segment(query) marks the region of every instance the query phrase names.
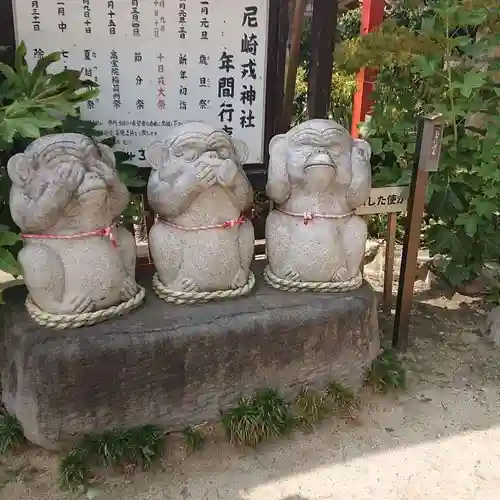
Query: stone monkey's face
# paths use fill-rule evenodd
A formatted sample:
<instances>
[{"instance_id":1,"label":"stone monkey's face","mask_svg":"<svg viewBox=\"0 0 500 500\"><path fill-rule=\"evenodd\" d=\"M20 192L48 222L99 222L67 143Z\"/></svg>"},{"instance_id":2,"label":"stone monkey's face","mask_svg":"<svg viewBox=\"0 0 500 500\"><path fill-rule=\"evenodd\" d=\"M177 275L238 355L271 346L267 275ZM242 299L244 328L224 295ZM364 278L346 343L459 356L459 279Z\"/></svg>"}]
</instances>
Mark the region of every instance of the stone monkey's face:
<instances>
[{"instance_id":1,"label":"stone monkey's face","mask_svg":"<svg viewBox=\"0 0 500 500\"><path fill-rule=\"evenodd\" d=\"M305 184L309 191L326 191L331 190L332 186L348 186L351 181L350 157L351 153L351 138L347 132L334 128L327 128L322 130L307 128L295 132L287 138L286 162L289 175L292 183Z\"/></svg>"},{"instance_id":2,"label":"stone monkey's face","mask_svg":"<svg viewBox=\"0 0 500 500\"><path fill-rule=\"evenodd\" d=\"M171 162L178 164L179 168L185 169L187 165L191 165L197 169L209 166L216 170L224 161L231 160L239 165L239 159L236 151L231 141L227 135L222 132L215 131L210 134L194 133L188 133L181 135L174 140L170 146L169 151L169 158Z\"/></svg>"},{"instance_id":3,"label":"stone monkey's face","mask_svg":"<svg viewBox=\"0 0 500 500\"><path fill-rule=\"evenodd\" d=\"M67 165L73 171L83 171L83 177L74 192L76 197L79 198L83 196L88 197L99 198L106 194L107 186L102 175L100 167L103 162L100 151L94 144L54 144L54 146L46 149L37 157L38 174L41 179L47 179L48 182L55 182L54 176L57 175L57 170L60 165Z\"/></svg>"}]
</instances>

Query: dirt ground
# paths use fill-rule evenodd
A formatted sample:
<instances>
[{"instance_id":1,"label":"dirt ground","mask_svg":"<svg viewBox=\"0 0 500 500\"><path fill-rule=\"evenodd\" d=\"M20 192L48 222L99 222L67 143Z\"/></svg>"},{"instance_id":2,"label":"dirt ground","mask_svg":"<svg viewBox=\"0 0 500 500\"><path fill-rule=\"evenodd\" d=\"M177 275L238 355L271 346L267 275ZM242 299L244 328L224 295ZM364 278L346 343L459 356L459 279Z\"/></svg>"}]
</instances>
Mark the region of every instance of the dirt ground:
<instances>
[{"instance_id":1,"label":"dirt ground","mask_svg":"<svg viewBox=\"0 0 500 500\"><path fill-rule=\"evenodd\" d=\"M480 334L487 306L481 301L438 289L429 291L421 281L416 288L411 328L412 345L407 355L410 377L408 390L398 395L378 396L367 390L362 393L364 404L359 425L333 419L327 420L311 433L296 432L288 439L265 444L256 450L240 450L222 442L209 443L204 450L187 456L180 441L171 440L169 454L161 464L147 473L137 472L129 478L118 474L101 478L100 489L91 491L88 498L112 500L441 500L498 500L500 488L500 353ZM0 500L53 500L79 498L56 489L58 456L32 447L12 457L3 457L0 466ZM381 330L390 331L390 318L381 317ZM374 275L366 275L379 291L381 281Z\"/></svg>"}]
</instances>

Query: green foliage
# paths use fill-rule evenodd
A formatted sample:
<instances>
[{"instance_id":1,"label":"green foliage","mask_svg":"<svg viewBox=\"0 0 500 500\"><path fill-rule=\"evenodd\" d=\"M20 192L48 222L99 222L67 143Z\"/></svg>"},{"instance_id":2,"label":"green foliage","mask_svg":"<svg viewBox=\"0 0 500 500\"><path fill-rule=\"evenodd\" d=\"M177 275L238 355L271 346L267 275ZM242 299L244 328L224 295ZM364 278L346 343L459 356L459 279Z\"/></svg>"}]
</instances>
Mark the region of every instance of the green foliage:
<instances>
[{"instance_id":1,"label":"green foliage","mask_svg":"<svg viewBox=\"0 0 500 500\"><path fill-rule=\"evenodd\" d=\"M391 390L404 389L406 386L406 369L398 353L394 350L390 348L386 348L373 362L366 375L365 383L374 389L379 392L387 393Z\"/></svg>"},{"instance_id":2,"label":"green foliage","mask_svg":"<svg viewBox=\"0 0 500 500\"><path fill-rule=\"evenodd\" d=\"M196 451L201 449L205 443L206 437L203 432L199 429L191 426L187 426L189 427L184 428L182 432L185 442L185 446L186 450L191 451Z\"/></svg>"},{"instance_id":3,"label":"green foliage","mask_svg":"<svg viewBox=\"0 0 500 500\"><path fill-rule=\"evenodd\" d=\"M328 384L327 391L326 390L327 396L332 403L334 408L338 410L345 410L349 408L357 405L357 398L355 394L351 391L335 381Z\"/></svg>"},{"instance_id":4,"label":"green foliage","mask_svg":"<svg viewBox=\"0 0 500 500\"><path fill-rule=\"evenodd\" d=\"M274 437L278 437L286 434L292 430L294 423L294 419L289 404L282 395L272 389L257 390L252 397L242 397L234 407L221 414L221 421L231 443L240 444L255 447L264 440Z\"/></svg>"},{"instance_id":5,"label":"green foliage","mask_svg":"<svg viewBox=\"0 0 500 500\"><path fill-rule=\"evenodd\" d=\"M70 453L61 460L59 467L59 484L62 489L74 491L80 487L87 488L90 477L90 473L88 465L88 458L87 450L79 448L74 448Z\"/></svg>"},{"instance_id":6,"label":"green foliage","mask_svg":"<svg viewBox=\"0 0 500 500\"><path fill-rule=\"evenodd\" d=\"M305 388L301 390L295 400L294 409L298 425L304 427L311 428L326 417L330 409L328 403L328 399L326 394Z\"/></svg>"},{"instance_id":7,"label":"green foliage","mask_svg":"<svg viewBox=\"0 0 500 500\"><path fill-rule=\"evenodd\" d=\"M96 97L97 93L94 82L80 80L80 71L70 70L64 70L55 74L48 74L47 68L54 63L60 61L61 53L52 53L40 59L32 71L29 70L26 60L26 47L23 41L16 50L14 68L0 62L0 70L4 78L0 86L0 150L9 151L17 138L34 139L39 137L47 130L51 130L61 125L61 116L76 116L79 105L89 99Z\"/></svg>"},{"instance_id":8,"label":"green foliage","mask_svg":"<svg viewBox=\"0 0 500 500\"><path fill-rule=\"evenodd\" d=\"M0 413L0 455L2 455L17 448L25 442L23 427L22 426L18 419L14 416L9 415L3 408Z\"/></svg>"},{"instance_id":9,"label":"green foliage","mask_svg":"<svg viewBox=\"0 0 500 500\"><path fill-rule=\"evenodd\" d=\"M165 445L165 433L160 429L151 425L126 430L120 429L103 433L99 435L91 435L87 436L71 450L69 454L60 461L60 484L62 488L74 490L82 486L87 487L90 476L90 467L93 462L105 467L128 466L140 466L145 469L164 455Z\"/></svg>"},{"instance_id":10,"label":"green foliage","mask_svg":"<svg viewBox=\"0 0 500 500\"><path fill-rule=\"evenodd\" d=\"M449 258L442 272L450 284L457 285L472 281L477 277L484 262L500 260L500 233L496 227L500 189L500 120L499 61L491 52L499 45L500 27L500 8L496 0L434 0L423 7L409 8L406 25L389 18L376 32L345 44L338 52L337 64L344 70L354 71L363 66L380 67L380 71L375 87L374 98L376 103L371 118L363 125L362 132L372 145L375 184L408 183L415 149L417 116L421 113L437 112L442 114L445 126L439 171L432 175L428 192L426 240L432 255L443 254Z\"/></svg>"}]
</instances>

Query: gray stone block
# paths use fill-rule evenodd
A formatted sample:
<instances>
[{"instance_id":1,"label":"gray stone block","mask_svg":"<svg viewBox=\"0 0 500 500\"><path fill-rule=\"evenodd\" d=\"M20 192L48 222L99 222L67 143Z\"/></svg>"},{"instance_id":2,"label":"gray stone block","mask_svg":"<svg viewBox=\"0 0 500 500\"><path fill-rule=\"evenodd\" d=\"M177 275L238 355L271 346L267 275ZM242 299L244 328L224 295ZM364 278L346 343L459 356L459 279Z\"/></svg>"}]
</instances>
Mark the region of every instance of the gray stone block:
<instances>
[{"instance_id":1,"label":"gray stone block","mask_svg":"<svg viewBox=\"0 0 500 500\"><path fill-rule=\"evenodd\" d=\"M129 427L147 424L159 424L169 430L179 430L188 425L218 419L219 410L229 407L239 395L248 394L260 387L274 387L290 395L304 385L321 388L329 381L336 380L353 389L360 387L366 369L379 352L378 322L375 294L368 284L353 292L342 294L320 294L281 292L269 288L260 279L252 296L198 306L173 306L160 301L150 291L143 307L118 319L90 327L60 332L41 328L30 320L23 308L24 287L9 289L4 295L9 307L5 308L3 353L1 351L3 400L7 410L19 418L29 440L46 448L59 448L85 433L94 433L123 426ZM147 284L151 283L151 275L147 273L137 281ZM261 276L262 269L256 269L257 276Z\"/></svg>"}]
</instances>

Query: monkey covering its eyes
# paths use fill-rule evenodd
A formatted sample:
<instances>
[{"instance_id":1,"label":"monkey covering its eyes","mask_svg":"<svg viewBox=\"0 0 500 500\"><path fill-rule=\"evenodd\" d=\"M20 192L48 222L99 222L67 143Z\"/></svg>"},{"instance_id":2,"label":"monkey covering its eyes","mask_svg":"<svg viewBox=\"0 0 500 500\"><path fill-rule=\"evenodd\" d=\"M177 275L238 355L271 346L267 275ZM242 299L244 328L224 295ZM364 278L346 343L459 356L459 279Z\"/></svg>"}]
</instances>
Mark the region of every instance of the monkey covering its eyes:
<instances>
[{"instance_id":1,"label":"monkey covering its eyes","mask_svg":"<svg viewBox=\"0 0 500 500\"><path fill-rule=\"evenodd\" d=\"M10 205L13 220L22 229L25 244L19 255L24 279L32 300L42 311L54 314L77 314L107 308L133 298L138 292L135 276L136 251L134 237L125 229L111 227L128 205L129 192L116 173L114 153L107 147L79 134L55 134L43 137L33 142L24 153L17 154L8 161L8 173L12 181Z\"/></svg>"}]
</instances>

